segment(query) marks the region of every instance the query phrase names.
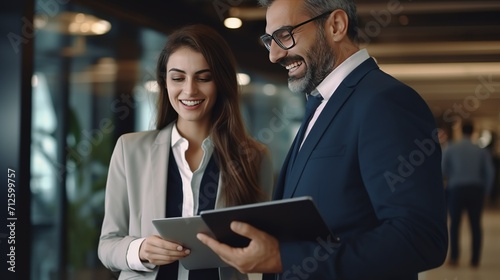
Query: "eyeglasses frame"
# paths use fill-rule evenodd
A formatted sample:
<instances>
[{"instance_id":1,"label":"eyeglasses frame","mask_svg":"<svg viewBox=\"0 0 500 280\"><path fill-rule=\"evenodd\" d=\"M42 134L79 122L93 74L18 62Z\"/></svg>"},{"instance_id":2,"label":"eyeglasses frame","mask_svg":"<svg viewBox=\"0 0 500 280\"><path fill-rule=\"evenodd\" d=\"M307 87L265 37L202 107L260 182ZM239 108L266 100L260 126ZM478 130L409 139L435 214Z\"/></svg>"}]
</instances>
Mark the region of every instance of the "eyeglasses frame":
<instances>
[{"instance_id":1,"label":"eyeglasses frame","mask_svg":"<svg viewBox=\"0 0 500 280\"><path fill-rule=\"evenodd\" d=\"M330 11L328 11L321 14L317 16L305 21L294 26L292 26L282 27L276 30L271 34L265 34L261 36L260 37L261 40L266 48L270 51L271 45L273 39L277 44L279 46L284 50L288 50L292 48L296 45L295 39L293 35L292 31L299 27L304 25L308 23L319 19L327 15L332 13L334 10ZM287 31L289 34L292 40L292 45L289 47L285 47L280 40L276 39L275 35L277 32L281 32L282 31ZM268 38L271 38L271 44L267 45L264 40Z\"/></svg>"}]
</instances>

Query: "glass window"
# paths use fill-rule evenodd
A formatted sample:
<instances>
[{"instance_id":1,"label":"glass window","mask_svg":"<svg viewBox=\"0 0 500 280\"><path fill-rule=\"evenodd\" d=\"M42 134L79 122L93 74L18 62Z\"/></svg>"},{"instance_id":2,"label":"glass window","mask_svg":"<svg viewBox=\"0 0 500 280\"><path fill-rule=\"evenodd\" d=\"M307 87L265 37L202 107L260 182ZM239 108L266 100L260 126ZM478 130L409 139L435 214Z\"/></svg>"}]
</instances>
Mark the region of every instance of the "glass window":
<instances>
[{"instance_id":1,"label":"glass window","mask_svg":"<svg viewBox=\"0 0 500 280\"><path fill-rule=\"evenodd\" d=\"M83 278L87 279L102 278L111 273L104 269L97 256L97 247L103 215L105 185L109 161L117 137L123 133L154 128L151 120L154 113L155 88L150 86L155 79L156 60L167 37L158 32L75 5L62 4L49 12L39 8L35 15L35 72L33 76L33 90L31 163L32 221L33 230L31 279L53 279L60 275L66 275L68 279ZM42 3L36 2L35 7L43 7Z\"/></svg>"}]
</instances>

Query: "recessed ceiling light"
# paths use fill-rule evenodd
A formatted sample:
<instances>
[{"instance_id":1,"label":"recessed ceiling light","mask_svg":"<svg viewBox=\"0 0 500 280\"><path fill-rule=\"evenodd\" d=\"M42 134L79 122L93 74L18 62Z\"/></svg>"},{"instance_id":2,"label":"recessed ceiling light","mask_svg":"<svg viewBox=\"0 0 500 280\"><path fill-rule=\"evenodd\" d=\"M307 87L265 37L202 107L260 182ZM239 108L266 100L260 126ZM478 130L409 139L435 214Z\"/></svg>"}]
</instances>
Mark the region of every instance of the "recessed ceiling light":
<instances>
[{"instance_id":1,"label":"recessed ceiling light","mask_svg":"<svg viewBox=\"0 0 500 280\"><path fill-rule=\"evenodd\" d=\"M232 29L237 29L241 27L242 26L242 22L241 19L234 17L229 17L224 20L224 24L227 28Z\"/></svg>"}]
</instances>

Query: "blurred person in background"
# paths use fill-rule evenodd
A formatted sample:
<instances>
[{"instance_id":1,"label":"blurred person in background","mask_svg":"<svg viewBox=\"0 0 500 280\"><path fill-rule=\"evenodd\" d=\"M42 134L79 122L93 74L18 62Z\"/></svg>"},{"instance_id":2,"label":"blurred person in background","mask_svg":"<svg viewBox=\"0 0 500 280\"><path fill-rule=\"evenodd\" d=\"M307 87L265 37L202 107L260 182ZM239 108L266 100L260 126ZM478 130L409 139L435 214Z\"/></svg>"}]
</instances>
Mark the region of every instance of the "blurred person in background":
<instances>
[{"instance_id":1,"label":"blurred person in background","mask_svg":"<svg viewBox=\"0 0 500 280\"><path fill-rule=\"evenodd\" d=\"M451 143L443 153L443 176L447 179L447 184L446 188L448 201L447 201L450 219L450 249L449 264L453 266L457 265L460 253L459 244L459 230L463 212L466 211L468 215L472 239L472 255L470 261L471 267L478 267L480 263L480 259L482 243L482 233L481 218L486 196L491 192L494 182L494 170L492 157L487 149L483 149L472 142L472 137L474 129L473 124L469 122L463 122L462 127L462 132L463 138L457 142Z\"/></svg>"}]
</instances>

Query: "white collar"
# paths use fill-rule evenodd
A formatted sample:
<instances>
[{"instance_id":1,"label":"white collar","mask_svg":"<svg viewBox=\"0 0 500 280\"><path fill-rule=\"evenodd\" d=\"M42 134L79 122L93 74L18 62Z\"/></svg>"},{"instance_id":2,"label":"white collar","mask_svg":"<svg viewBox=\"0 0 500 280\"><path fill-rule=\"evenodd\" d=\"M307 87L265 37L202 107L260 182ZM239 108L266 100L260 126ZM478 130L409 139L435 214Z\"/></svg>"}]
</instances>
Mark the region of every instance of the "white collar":
<instances>
[{"instance_id":1,"label":"white collar","mask_svg":"<svg viewBox=\"0 0 500 280\"><path fill-rule=\"evenodd\" d=\"M343 80L356 68L370 57L366 49L362 49L349 57L331 72L316 88L320 93L324 99L324 101L328 101Z\"/></svg>"},{"instance_id":2,"label":"white collar","mask_svg":"<svg viewBox=\"0 0 500 280\"><path fill-rule=\"evenodd\" d=\"M175 122L172 128L171 143L171 147L176 147L174 146L179 145L182 143L188 143L187 139L181 136L176 126ZM206 151L210 151L211 148L213 148L213 143L210 136L209 136L203 140L202 144L202 148L206 153Z\"/></svg>"}]
</instances>

